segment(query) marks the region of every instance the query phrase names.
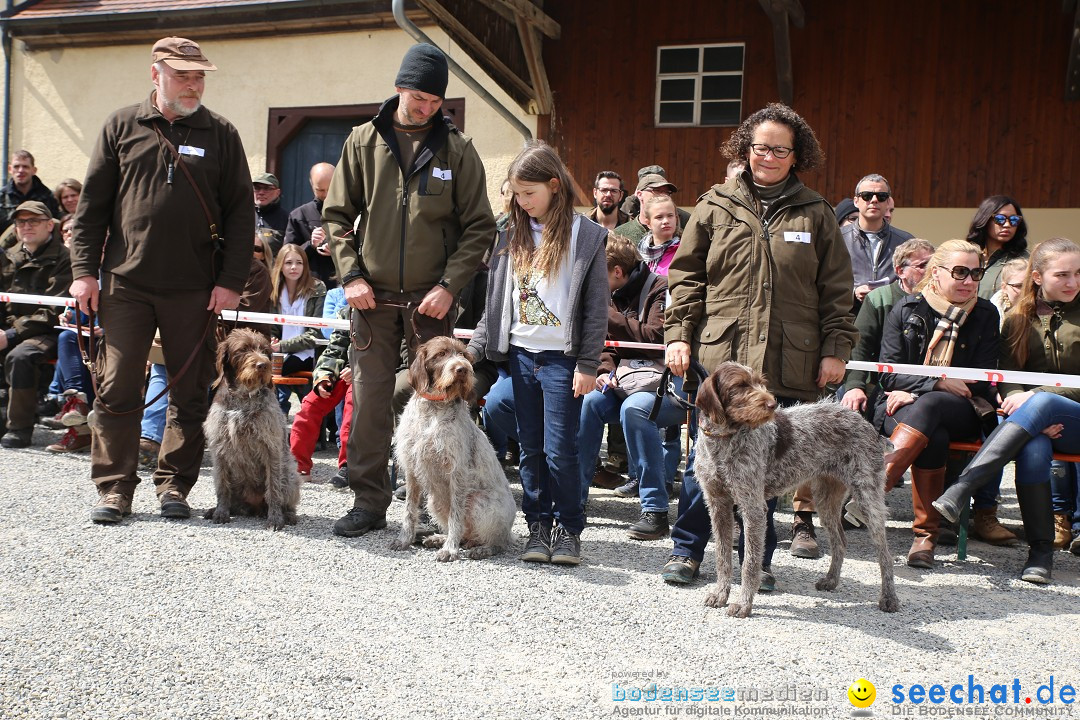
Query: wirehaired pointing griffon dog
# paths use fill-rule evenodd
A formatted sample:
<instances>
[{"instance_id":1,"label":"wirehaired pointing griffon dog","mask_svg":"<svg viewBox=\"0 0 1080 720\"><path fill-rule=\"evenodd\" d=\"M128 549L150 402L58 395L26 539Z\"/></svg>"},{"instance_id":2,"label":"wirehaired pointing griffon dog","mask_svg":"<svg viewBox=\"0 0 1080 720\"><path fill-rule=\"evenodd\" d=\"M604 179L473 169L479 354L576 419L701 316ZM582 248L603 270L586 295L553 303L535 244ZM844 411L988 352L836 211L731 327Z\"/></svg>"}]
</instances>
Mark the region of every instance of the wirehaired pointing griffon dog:
<instances>
[{"instance_id":1,"label":"wirehaired pointing griffon dog","mask_svg":"<svg viewBox=\"0 0 1080 720\"><path fill-rule=\"evenodd\" d=\"M268 527L278 531L286 524L296 524L296 509L300 494L300 484L286 438L285 418L277 402L272 381L271 345L265 336L249 329L235 329L219 344L217 358L217 390L204 427L213 462L213 475L217 497L217 506L206 512L205 517L217 523L229 522L233 513L266 517Z\"/></svg>"},{"instance_id":2,"label":"wirehaired pointing griffon dog","mask_svg":"<svg viewBox=\"0 0 1080 720\"><path fill-rule=\"evenodd\" d=\"M728 605L729 616L748 617L758 587L765 544L767 500L810 480L815 504L830 541L831 561L827 574L815 584L818 590L836 589L847 544L841 524L842 507L848 493L866 510L867 528L876 548L882 581L878 607L885 612L896 612L900 605L894 589L893 560L887 548L885 526L887 511L884 500L885 475L884 438L859 415L830 400L778 410L775 397L766 389L764 377L743 365L726 361L705 379L698 391L699 433L695 471L709 510L716 544L717 587L706 596L705 605L718 608L727 604L731 587L733 505L737 505L743 518L747 551L742 569L741 599Z\"/></svg>"},{"instance_id":3,"label":"wirehaired pointing griffon dog","mask_svg":"<svg viewBox=\"0 0 1080 720\"><path fill-rule=\"evenodd\" d=\"M441 547L435 558L441 562L459 559L464 548L471 559L485 558L500 552L512 545L511 530L516 510L504 472L488 439L472 418L469 407L473 393L474 375L463 344L450 337L437 337L421 345L407 375L415 393L405 407L394 435L395 458L406 479L406 514L399 537L392 543L392 549L405 550L415 541L421 496L426 496L428 513L442 532L423 540L424 547Z\"/></svg>"}]
</instances>

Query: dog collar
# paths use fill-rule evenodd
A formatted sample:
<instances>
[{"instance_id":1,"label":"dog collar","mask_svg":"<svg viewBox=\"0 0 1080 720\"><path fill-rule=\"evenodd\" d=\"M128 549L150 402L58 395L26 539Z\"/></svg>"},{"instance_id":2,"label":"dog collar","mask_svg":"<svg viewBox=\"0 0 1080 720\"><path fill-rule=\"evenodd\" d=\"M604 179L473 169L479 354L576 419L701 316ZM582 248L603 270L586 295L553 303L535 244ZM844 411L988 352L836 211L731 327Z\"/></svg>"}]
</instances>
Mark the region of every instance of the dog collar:
<instances>
[{"instance_id":1,"label":"dog collar","mask_svg":"<svg viewBox=\"0 0 1080 720\"><path fill-rule=\"evenodd\" d=\"M434 402L444 402L447 400L447 396L445 394L439 395L434 395L423 392L416 392L422 398Z\"/></svg>"}]
</instances>

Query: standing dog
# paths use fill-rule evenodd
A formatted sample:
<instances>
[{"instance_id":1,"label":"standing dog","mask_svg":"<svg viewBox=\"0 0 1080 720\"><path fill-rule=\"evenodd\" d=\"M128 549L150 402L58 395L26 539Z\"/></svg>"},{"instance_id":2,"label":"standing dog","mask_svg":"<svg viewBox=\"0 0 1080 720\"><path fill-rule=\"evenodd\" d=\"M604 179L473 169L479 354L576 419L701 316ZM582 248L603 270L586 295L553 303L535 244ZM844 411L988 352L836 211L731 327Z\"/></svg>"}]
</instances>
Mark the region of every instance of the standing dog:
<instances>
[{"instance_id":1,"label":"standing dog","mask_svg":"<svg viewBox=\"0 0 1080 720\"><path fill-rule=\"evenodd\" d=\"M836 589L847 543L841 524L842 505L849 492L866 511L867 527L877 551L882 581L879 609L895 613L900 605L894 589L892 559L887 547L885 527L887 512L884 500L884 439L858 414L828 400L779 410L761 375L740 364L725 361L702 384L695 401L700 417L696 472L711 516L716 547L717 587L706 596L705 605L719 608L727 603L731 587L733 503L739 507L744 523L747 550L742 569L741 600L728 606L729 616L748 617L759 584L766 528L766 501L810 480L816 507L830 540L831 560L828 572L815 586L819 591Z\"/></svg>"},{"instance_id":2,"label":"standing dog","mask_svg":"<svg viewBox=\"0 0 1080 720\"><path fill-rule=\"evenodd\" d=\"M436 557L440 562L459 559L463 546L471 559L486 558L511 546L511 527L517 511L505 475L494 450L484 433L472 419L469 406L474 384L474 375L463 344L450 337L437 337L420 346L409 371L409 381L414 391L400 418L394 437L395 458L406 479L406 516L399 536L391 547L400 550L409 548L415 540L421 495L427 495L427 511L443 533L425 538L424 547L441 547Z\"/></svg>"},{"instance_id":3,"label":"standing dog","mask_svg":"<svg viewBox=\"0 0 1080 720\"><path fill-rule=\"evenodd\" d=\"M300 485L286 439L285 418L277 402L272 381L271 347L265 336L249 329L235 329L219 345L217 359L217 390L204 427L213 462L213 475L217 496L217 506L204 515L218 524L229 522L232 512L267 517L267 527L279 530L286 524L296 524L296 507L299 501Z\"/></svg>"}]
</instances>

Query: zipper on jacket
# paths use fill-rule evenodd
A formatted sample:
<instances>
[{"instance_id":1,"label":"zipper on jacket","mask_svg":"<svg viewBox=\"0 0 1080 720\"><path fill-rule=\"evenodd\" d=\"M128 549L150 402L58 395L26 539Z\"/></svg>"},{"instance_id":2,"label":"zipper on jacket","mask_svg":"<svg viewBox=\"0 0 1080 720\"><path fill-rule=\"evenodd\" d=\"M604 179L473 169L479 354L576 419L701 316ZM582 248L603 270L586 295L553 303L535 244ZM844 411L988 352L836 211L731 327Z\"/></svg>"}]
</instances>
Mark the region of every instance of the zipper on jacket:
<instances>
[{"instance_id":1,"label":"zipper on jacket","mask_svg":"<svg viewBox=\"0 0 1080 720\"><path fill-rule=\"evenodd\" d=\"M404 180L402 188L403 192L401 215L401 234L399 246L399 293L404 293L404 275L405 253L406 230L408 211L408 188L409 176L406 176L403 169L402 173Z\"/></svg>"}]
</instances>

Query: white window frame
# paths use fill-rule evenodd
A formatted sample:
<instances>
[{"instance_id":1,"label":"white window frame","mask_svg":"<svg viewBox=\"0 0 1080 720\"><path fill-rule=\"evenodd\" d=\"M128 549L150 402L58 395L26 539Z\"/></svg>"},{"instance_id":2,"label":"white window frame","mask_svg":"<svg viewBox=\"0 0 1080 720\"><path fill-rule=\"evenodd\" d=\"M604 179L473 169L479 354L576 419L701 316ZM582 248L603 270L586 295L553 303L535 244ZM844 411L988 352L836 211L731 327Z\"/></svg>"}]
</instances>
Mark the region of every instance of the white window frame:
<instances>
[{"instance_id":1,"label":"white window frame","mask_svg":"<svg viewBox=\"0 0 1080 720\"><path fill-rule=\"evenodd\" d=\"M654 113L654 126L659 127L735 127L741 122L743 97L745 89L746 59L746 43L730 42L728 43L716 43L658 46L656 57L656 79L654 93L655 100ZM707 76L740 76L740 94L737 99L739 104L739 119L731 125L701 125L702 92L703 80ZM660 122L661 100L661 80L684 80L689 79L694 81L693 120L689 123ZM738 47L742 49L743 67L741 71L715 71L705 72L703 68L705 49L717 47ZM696 73L673 73L661 74L660 69L661 52L665 50L686 49L698 49L698 69ZM666 102L688 102L686 100ZM723 99L729 101L735 98Z\"/></svg>"}]
</instances>

